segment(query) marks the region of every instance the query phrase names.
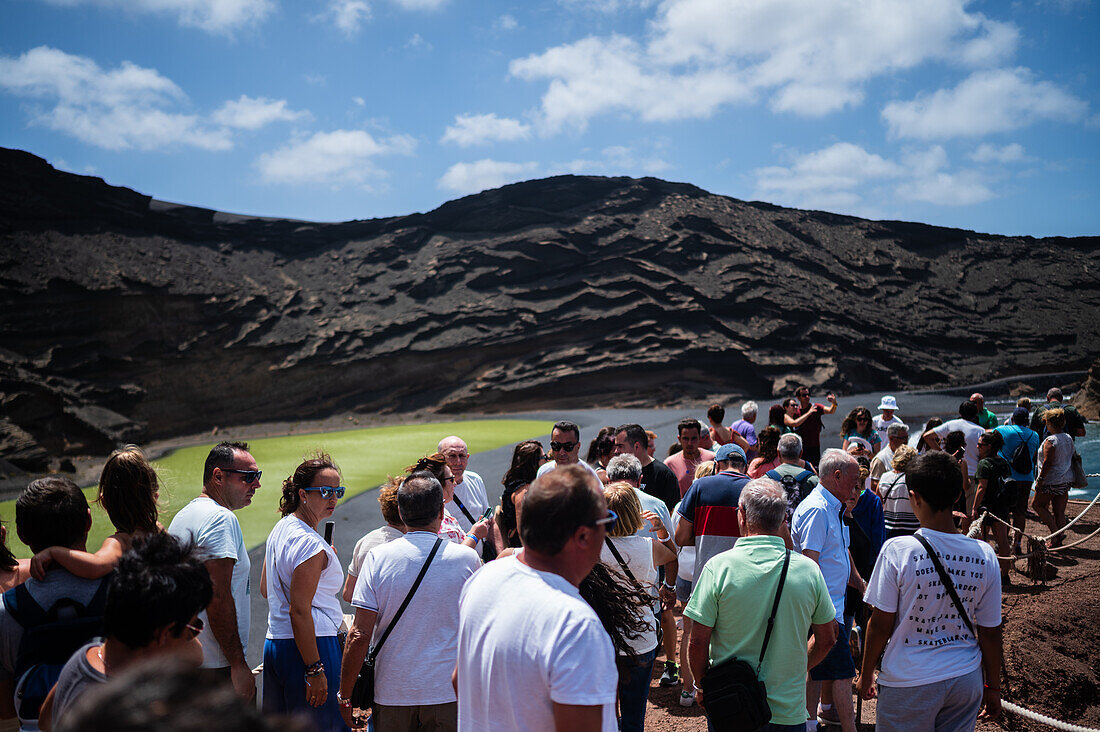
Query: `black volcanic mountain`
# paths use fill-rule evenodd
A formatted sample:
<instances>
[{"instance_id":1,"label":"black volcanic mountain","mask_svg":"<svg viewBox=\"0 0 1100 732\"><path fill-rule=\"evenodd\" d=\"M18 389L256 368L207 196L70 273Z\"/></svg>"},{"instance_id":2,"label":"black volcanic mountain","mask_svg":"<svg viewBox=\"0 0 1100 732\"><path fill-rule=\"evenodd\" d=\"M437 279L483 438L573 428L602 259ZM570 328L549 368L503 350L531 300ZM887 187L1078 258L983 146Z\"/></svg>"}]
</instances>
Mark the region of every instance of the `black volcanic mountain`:
<instances>
[{"instance_id":1,"label":"black volcanic mountain","mask_svg":"<svg viewBox=\"0 0 1100 732\"><path fill-rule=\"evenodd\" d=\"M227 424L318 417L341 410L433 409L449 413L556 405L660 404L742 394L783 393L796 381L844 390L887 389L975 380L1026 371L1083 367L1100 351L1100 238L1003 237L909 223L883 222L741 201L663 180L564 176L515 184L451 202L427 214L330 224L232 215L162 202L94 178L59 172L29 153L0 149L0 454L20 466L42 465L47 453L103 452L119 441L169 436Z\"/></svg>"}]
</instances>

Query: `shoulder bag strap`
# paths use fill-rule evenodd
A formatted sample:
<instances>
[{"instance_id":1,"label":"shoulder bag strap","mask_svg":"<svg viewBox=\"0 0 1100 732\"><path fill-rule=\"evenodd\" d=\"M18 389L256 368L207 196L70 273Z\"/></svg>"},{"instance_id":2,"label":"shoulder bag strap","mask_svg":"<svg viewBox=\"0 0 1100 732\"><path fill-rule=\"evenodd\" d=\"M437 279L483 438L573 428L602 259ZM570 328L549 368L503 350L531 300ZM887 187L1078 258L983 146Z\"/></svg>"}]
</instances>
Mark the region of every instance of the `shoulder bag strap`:
<instances>
[{"instance_id":1,"label":"shoulder bag strap","mask_svg":"<svg viewBox=\"0 0 1100 732\"><path fill-rule=\"evenodd\" d=\"M453 494L452 498L453 502L457 505L467 520L471 522L471 524L476 523L476 520L471 514L461 501L457 495L458 494Z\"/></svg>"},{"instance_id":2,"label":"shoulder bag strap","mask_svg":"<svg viewBox=\"0 0 1100 732\"><path fill-rule=\"evenodd\" d=\"M760 670L770 640L783 588L787 574L791 553L790 549L786 549L783 565L772 608L759 657L756 672L758 677Z\"/></svg>"},{"instance_id":3,"label":"shoulder bag strap","mask_svg":"<svg viewBox=\"0 0 1100 732\"><path fill-rule=\"evenodd\" d=\"M929 555L937 572L957 611L972 634L976 635L973 625L967 614L957 593L954 585L950 577L943 567L935 551L925 537L915 533L913 535L923 546Z\"/></svg>"},{"instance_id":4,"label":"shoulder bag strap","mask_svg":"<svg viewBox=\"0 0 1100 732\"><path fill-rule=\"evenodd\" d=\"M605 542L613 555L629 579L636 584L639 584L630 569L629 569L621 555L609 537L605 536Z\"/></svg>"},{"instance_id":5,"label":"shoulder bag strap","mask_svg":"<svg viewBox=\"0 0 1100 732\"><path fill-rule=\"evenodd\" d=\"M379 640L369 652L369 662L373 664L374 660L410 602L421 583L430 565L443 542L443 538L437 538L417 577L394 616Z\"/></svg>"}]
</instances>

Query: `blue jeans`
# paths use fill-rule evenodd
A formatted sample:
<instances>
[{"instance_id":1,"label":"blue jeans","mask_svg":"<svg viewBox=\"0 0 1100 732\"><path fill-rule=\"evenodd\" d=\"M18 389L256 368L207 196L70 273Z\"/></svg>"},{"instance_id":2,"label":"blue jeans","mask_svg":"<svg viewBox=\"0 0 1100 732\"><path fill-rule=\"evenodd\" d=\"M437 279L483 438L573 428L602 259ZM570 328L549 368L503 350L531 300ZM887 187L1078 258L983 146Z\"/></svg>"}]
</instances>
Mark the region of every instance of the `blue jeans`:
<instances>
[{"instance_id":1,"label":"blue jeans","mask_svg":"<svg viewBox=\"0 0 1100 732\"><path fill-rule=\"evenodd\" d=\"M305 667L294 639L266 639L264 647L263 692L262 708L266 713L289 714L296 712L310 717L318 732L346 732L349 728L345 725L335 698L336 692L339 688L342 653L339 642L334 635L316 638L320 659L324 663L328 692L328 697L323 707L311 707L306 700L304 673Z\"/></svg>"},{"instance_id":2,"label":"blue jeans","mask_svg":"<svg viewBox=\"0 0 1100 732\"><path fill-rule=\"evenodd\" d=\"M652 679L652 672L657 652L657 647L649 652L638 656L636 665L620 675L618 688L620 713L619 728L621 732L643 732L648 696Z\"/></svg>"}]
</instances>

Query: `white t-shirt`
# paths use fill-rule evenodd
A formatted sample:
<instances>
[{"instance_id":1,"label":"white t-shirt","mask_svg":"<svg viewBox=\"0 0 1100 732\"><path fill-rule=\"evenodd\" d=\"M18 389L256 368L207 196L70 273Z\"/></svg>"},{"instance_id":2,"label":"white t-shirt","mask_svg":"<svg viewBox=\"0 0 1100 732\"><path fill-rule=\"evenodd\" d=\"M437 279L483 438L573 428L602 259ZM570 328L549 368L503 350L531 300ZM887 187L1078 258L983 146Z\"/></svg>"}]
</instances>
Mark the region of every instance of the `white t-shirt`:
<instances>
[{"instance_id":1,"label":"white t-shirt","mask_svg":"<svg viewBox=\"0 0 1100 732\"><path fill-rule=\"evenodd\" d=\"M678 556L678 578L683 579L689 582L693 581L695 558L695 546L689 546L679 547ZM682 517L679 511L679 502L672 513L673 519L673 526L670 533L673 537Z\"/></svg>"},{"instance_id":2,"label":"white t-shirt","mask_svg":"<svg viewBox=\"0 0 1100 732\"><path fill-rule=\"evenodd\" d=\"M656 585L658 574L653 562L653 540L643 536L634 535L626 537L616 537L611 540L636 580L656 598L657 592ZM657 620L650 608L642 608L647 624L647 629L636 637L628 636L626 640L636 654L646 653L657 647ZM624 587L629 587L629 580L623 571L619 563L605 543L601 551L600 561L612 572L615 579Z\"/></svg>"},{"instance_id":3,"label":"white t-shirt","mask_svg":"<svg viewBox=\"0 0 1100 732\"><path fill-rule=\"evenodd\" d=\"M885 445L888 443L888 438L887 431L890 424L905 424L896 414L889 420L884 419L883 414L877 414L872 419L872 426L878 433L882 444Z\"/></svg>"},{"instance_id":4,"label":"white t-shirt","mask_svg":"<svg viewBox=\"0 0 1100 732\"><path fill-rule=\"evenodd\" d=\"M342 589L344 577L339 560L335 552L314 529L295 515L291 514L278 521L268 538L265 554L267 593L269 607L267 639L292 639L294 635L290 620L290 603L289 598L292 576L295 569L307 560L323 552L327 554L328 561L321 573L316 591L311 602L311 610L316 637L329 637L337 635L343 620L342 608L338 596Z\"/></svg>"},{"instance_id":5,"label":"white t-shirt","mask_svg":"<svg viewBox=\"0 0 1100 732\"><path fill-rule=\"evenodd\" d=\"M375 700L382 705L407 706L450 703L456 699L450 677L456 662L459 619L458 598L464 584L482 564L474 549L444 539L415 594L380 651L376 661ZM376 548L367 555L354 589L352 606L378 612L372 645L380 639L410 590L438 536L425 531L410 531L401 538Z\"/></svg>"},{"instance_id":6,"label":"white t-shirt","mask_svg":"<svg viewBox=\"0 0 1100 732\"><path fill-rule=\"evenodd\" d=\"M458 729L463 732L554 730L553 703L603 707L602 732L617 732L615 709L618 675L612 643L592 608L581 597L576 587L559 575L535 570L513 556L487 563L466 585L461 593L458 647Z\"/></svg>"},{"instance_id":7,"label":"white t-shirt","mask_svg":"<svg viewBox=\"0 0 1100 732\"><path fill-rule=\"evenodd\" d=\"M961 418L957 418L946 422L932 430L940 438L942 446L944 438L952 432L959 431L963 432L965 439L965 458L968 468L968 475L973 476L976 471L978 460L978 440L985 431L981 426Z\"/></svg>"},{"instance_id":8,"label":"white t-shirt","mask_svg":"<svg viewBox=\"0 0 1100 732\"><path fill-rule=\"evenodd\" d=\"M468 470L463 473L463 481L455 485L454 494L476 521L489 506L484 482L480 475ZM462 528L463 532L469 532L473 523L467 519L465 515L453 499L445 504L448 511L458 522Z\"/></svg>"},{"instance_id":9,"label":"white t-shirt","mask_svg":"<svg viewBox=\"0 0 1100 732\"><path fill-rule=\"evenodd\" d=\"M543 464L537 471L536 477L540 477L546 473L558 467L558 463L552 460L551 461ZM593 467L583 460L575 464L589 471L594 476L599 480L599 475Z\"/></svg>"},{"instance_id":10,"label":"white t-shirt","mask_svg":"<svg viewBox=\"0 0 1100 732\"><path fill-rule=\"evenodd\" d=\"M230 582L230 591L236 610L238 631L243 650L248 648L250 631L250 577L251 565L238 519L231 510L220 505L208 496L200 495L183 507L174 517L168 529L169 533L185 541L192 541L201 551L203 560L226 558L235 560ZM205 627L198 637L202 645L204 657L202 668L223 668L229 666L229 661L222 652L213 634L207 612L204 610L198 614Z\"/></svg>"},{"instance_id":11,"label":"white t-shirt","mask_svg":"<svg viewBox=\"0 0 1100 732\"><path fill-rule=\"evenodd\" d=\"M915 537L895 537L885 542L868 583L864 601L886 612L896 613L894 629L886 647L878 680L883 686L912 687L967 675L981 666L981 653L976 639L959 616L949 595L943 588L938 574L927 552ZM995 553L989 544L958 534L949 534L922 528L917 531L935 548L972 623L976 626L992 628L1001 624L1001 593L1000 572Z\"/></svg>"},{"instance_id":12,"label":"white t-shirt","mask_svg":"<svg viewBox=\"0 0 1100 732\"><path fill-rule=\"evenodd\" d=\"M364 560L367 554L371 549L399 538L405 534L401 531L387 524L368 533L358 540L353 550L352 558L348 566L348 574L352 576L358 576Z\"/></svg>"}]
</instances>

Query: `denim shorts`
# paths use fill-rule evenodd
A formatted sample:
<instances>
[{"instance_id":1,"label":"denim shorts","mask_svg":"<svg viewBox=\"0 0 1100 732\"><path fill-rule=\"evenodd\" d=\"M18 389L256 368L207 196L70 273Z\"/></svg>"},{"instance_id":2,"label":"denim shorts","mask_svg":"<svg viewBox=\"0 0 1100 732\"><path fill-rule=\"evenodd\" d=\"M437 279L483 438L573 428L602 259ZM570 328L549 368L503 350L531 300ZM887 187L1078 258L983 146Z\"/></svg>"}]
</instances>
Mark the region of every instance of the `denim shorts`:
<instances>
[{"instance_id":1,"label":"denim shorts","mask_svg":"<svg viewBox=\"0 0 1100 732\"><path fill-rule=\"evenodd\" d=\"M810 670L810 676L813 681L828 681L852 678L856 675L856 671L850 648L847 626L838 622L838 639L822 662Z\"/></svg>"},{"instance_id":2,"label":"denim shorts","mask_svg":"<svg viewBox=\"0 0 1100 732\"><path fill-rule=\"evenodd\" d=\"M689 601L693 586L693 581L677 577L675 585L675 589L677 600L685 604Z\"/></svg>"}]
</instances>

